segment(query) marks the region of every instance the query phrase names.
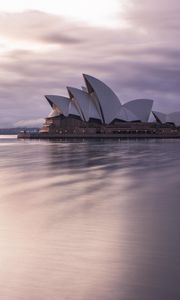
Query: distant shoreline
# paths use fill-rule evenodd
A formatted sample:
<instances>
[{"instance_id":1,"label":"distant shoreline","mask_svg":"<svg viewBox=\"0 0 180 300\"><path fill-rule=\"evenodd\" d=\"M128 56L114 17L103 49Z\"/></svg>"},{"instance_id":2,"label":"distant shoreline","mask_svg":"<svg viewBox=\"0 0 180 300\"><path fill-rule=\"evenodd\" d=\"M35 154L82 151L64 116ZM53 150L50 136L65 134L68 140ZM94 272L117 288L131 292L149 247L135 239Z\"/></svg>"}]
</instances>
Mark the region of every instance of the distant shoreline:
<instances>
[{"instance_id":1,"label":"distant shoreline","mask_svg":"<svg viewBox=\"0 0 180 300\"><path fill-rule=\"evenodd\" d=\"M31 132L29 133L33 132L36 132L40 129L36 127L37 128L28 128L16 127L14 128L0 128L0 135L18 135L19 132L23 130L26 131Z\"/></svg>"}]
</instances>

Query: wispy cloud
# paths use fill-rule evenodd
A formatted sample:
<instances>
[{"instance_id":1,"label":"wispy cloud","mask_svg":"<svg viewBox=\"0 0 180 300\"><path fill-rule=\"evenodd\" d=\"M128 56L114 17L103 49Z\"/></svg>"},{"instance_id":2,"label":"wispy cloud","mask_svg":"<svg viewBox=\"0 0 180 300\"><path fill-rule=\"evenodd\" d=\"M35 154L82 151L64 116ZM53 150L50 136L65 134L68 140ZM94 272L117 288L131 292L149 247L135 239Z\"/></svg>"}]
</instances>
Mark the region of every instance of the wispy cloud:
<instances>
[{"instance_id":1,"label":"wispy cloud","mask_svg":"<svg viewBox=\"0 0 180 300\"><path fill-rule=\"evenodd\" d=\"M15 127L39 127L43 125L44 119L40 119L42 118L38 119L34 119L26 120L20 120L14 124L12 125Z\"/></svg>"},{"instance_id":2,"label":"wispy cloud","mask_svg":"<svg viewBox=\"0 0 180 300\"><path fill-rule=\"evenodd\" d=\"M179 99L180 89L179 77L180 73L179 31L180 1L172 0L171 4L166 0L154 1L144 0L140 1L134 0L133 4L123 17L129 26L113 28L93 27L81 22L72 22L59 16L37 11L27 11L22 13L0 14L0 35L0 56L1 62L0 85L0 126L5 126L16 123L20 120L26 120L41 119L49 113L49 106L43 98L44 94L58 94L67 95L65 87L68 85L80 87L83 83L81 73L88 73L98 77L103 80L113 88L123 102L140 97L155 98L155 109L160 109L166 112L180 109L180 103Z\"/></svg>"}]
</instances>

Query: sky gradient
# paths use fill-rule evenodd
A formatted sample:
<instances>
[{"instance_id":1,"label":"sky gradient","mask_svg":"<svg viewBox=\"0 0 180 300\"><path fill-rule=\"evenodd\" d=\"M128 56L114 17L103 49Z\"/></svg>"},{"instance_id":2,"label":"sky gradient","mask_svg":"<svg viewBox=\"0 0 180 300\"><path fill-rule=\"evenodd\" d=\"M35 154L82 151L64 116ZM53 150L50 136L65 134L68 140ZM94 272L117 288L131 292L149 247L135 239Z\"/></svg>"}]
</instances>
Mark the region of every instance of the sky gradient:
<instances>
[{"instance_id":1,"label":"sky gradient","mask_svg":"<svg viewBox=\"0 0 180 300\"><path fill-rule=\"evenodd\" d=\"M0 83L0 127L20 126L33 126L40 125L43 118L49 113L50 108L43 96L49 94L67 95L66 86L82 87L83 83L82 73L93 75L106 83L116 92L122 103L137 98L149 98L154 99L154 110L159 110L163 112L172 112L180 109L180 53L179 49L180 43L179 37L180 25L180 0L174 0L131 0L102 0L81 1L65 0L25 1L18 0L14 2L6 0L4 4L0 4L0 56L1 62Z\"/></svg>"}]
</instances>

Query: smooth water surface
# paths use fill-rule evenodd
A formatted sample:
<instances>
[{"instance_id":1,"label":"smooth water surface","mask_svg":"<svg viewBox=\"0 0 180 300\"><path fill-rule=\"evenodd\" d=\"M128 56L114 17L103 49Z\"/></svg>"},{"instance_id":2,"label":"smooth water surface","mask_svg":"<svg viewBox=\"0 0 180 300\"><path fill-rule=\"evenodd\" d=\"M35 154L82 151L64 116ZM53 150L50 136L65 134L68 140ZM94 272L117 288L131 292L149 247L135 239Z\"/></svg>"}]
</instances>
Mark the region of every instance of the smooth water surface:
<instances>
[{"instance_id":1,"label":"smooth water surface","mask_svg":"<svg viewBox=\"0 0 180 300\"><path fill-rule=\"evenodd\" d=\"M180 300L180 140L153 140L65 141L56 142L44 141L20 141L13 137L1 136L0 141L0 299L5 300L136 300Z\"/></svg>"}]
</instances>

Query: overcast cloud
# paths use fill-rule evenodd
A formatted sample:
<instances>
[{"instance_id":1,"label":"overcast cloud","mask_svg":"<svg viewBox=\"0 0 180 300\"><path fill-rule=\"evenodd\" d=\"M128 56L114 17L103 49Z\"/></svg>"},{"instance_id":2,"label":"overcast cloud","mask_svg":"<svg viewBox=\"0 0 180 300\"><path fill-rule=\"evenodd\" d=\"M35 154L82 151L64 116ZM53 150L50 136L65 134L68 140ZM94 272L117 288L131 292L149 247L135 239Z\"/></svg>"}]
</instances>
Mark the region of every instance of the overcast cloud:
<instances>
[{"instance_id":1,"label":"overcast cloud","mask_svg":"<svg viewBox=\"0 0 180 300\"><path fill-rule=\"evenodd\" d=\"M0 83L0 127L13 126L20 124L37 124L42 122L42 118L49 113L50 107L42 95L51 94L67 95L66 86L75 86L80 88L83 84L82 73L90 74L104 81L116 92L122 103L137 98L149 98L154 99L154 110L169 112L180 110L180 42L179 38L180 26L180 0L163 1L147 0L134 0L123 16L123 27L122 23L122 15L119 16L119 26L112 28L91 26L84 22L70 20L61 16L31 10L19 13L0 13L0 56L1 62Z\"/></svg>"}]
</instances>

